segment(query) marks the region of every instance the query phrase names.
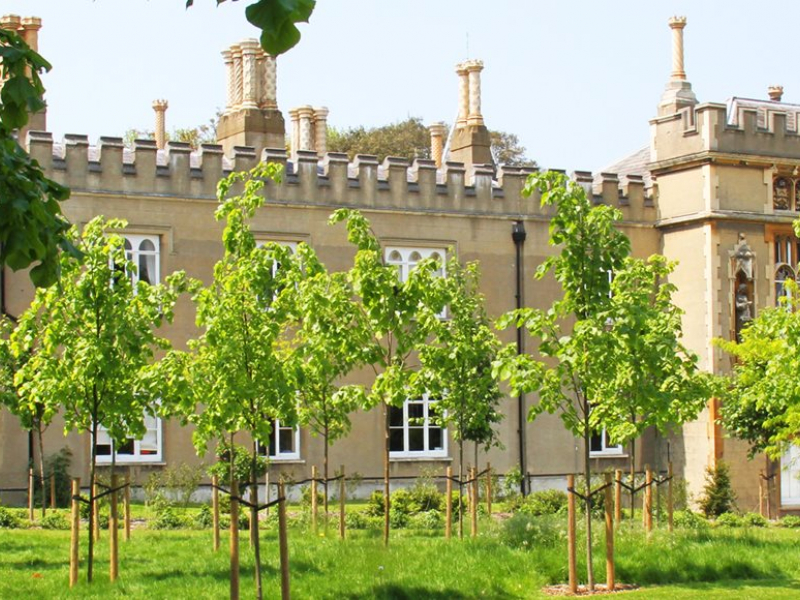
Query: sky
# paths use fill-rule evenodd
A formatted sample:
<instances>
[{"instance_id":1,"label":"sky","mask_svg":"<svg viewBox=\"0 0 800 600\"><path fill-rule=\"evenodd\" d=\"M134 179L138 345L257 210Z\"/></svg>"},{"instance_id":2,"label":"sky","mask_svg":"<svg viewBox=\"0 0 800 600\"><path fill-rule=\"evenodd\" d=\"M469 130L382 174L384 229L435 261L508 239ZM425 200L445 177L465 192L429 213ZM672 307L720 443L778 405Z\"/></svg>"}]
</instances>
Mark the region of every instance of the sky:
<instances>
[{"instance_id":1,"label":"sky","mask_svg":"<svg viewBox=\"0 0 800 600\"><path fill-rule=\"evenodd\" d=\"M800 73L790 60L800 55L800 39L787 24L800 22L800 2L774 0L768 3L707 0L492 0L319 0L309 24L301 25L301 43L278 59L278 104L288 121L288 110L301 105L328 106L330 126L379 126L414 116L429 124L438 120L452 123L457 113L458 87L455 65L467 58L483 59L482 110L487 127L517 134L529 157L544 167L597 171L649 143L649 123L671 71L671 33L666 22L671 15L686 15L685 49L687 75L700 102L723 102L732 96L766 98L768 85L784 85L784 101L800 103ZM93 144L100 136L122 136L127 129L153 129L153 99L168 99L167 129L205 124L225 103L225 73L220 51L259 32L244 19L247 0L216 5L215 0L195 0L195 6L186 10L184 0L1 0L1 13L41 17L40 52L54 67L44 78L48 105L48 128L57 140L67 133L87 134Z\"/></svg>"}]
</instances>

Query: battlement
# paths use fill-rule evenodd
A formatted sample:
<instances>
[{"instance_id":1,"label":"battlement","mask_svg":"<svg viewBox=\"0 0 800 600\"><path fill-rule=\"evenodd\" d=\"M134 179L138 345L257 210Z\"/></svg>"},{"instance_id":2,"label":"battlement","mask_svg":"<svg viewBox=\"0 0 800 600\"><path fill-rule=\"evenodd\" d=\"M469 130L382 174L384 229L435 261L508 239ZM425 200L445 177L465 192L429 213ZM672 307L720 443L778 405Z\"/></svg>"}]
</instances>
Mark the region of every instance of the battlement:
<instances>
[{"instance_id":1,"label":"battlement","mask_svg":"<svg viewBox=\"0 0 800 600\"><path fill-rule=\"evenodd\" d=\"M800 121L800 106L776 102L733 99L728 106L717 103L707 103L685 108L673 114L659 117L651 121L652 137L652 160L656 163L709 152L722 154L747 155L764 159L781 159L800 160L800 133L797 126Z\"/></svg>"},{"instance_id":2,"label":"battlement","mask_svg":"<svg viewBox=\"0 0 800 600\"><path fill-rule=\"evenodd\" d=\"M387 157L382 163L372 155L357 155L351 163L346 154L328 152L320 159L314 150L297 151L290 161L284 149L265 149L259 157L253 147L235 146L230 157L224 156L221 145L205 144L195 151L186 143L168 142L163 150L158 149L154 140L136 140L129 149L120 137L101 137L93 147L85 135L68 134L57 144L49 132L31 131L27 138L28 150L50 177L77 192L101 195L137 195L214 201L218 180L232 171L251 169L260 160L284 164L285 174L282 184L269 184L265 192L274 203L376 209L517 216L548 216L540 206L538 195L523 199L522 192L526 177L536 169L502 166L495 171L490 165L467 165L457 162L447 162L438 170L433 160L417 159L410 163L404 158ZM622 183L616 174L602 173L596 182L591 172L577 171L572 177L598 202L619 207L629 221L649 221L655 217L654 203L640 176L627 176Z\"/></svg>"}]
</instances>

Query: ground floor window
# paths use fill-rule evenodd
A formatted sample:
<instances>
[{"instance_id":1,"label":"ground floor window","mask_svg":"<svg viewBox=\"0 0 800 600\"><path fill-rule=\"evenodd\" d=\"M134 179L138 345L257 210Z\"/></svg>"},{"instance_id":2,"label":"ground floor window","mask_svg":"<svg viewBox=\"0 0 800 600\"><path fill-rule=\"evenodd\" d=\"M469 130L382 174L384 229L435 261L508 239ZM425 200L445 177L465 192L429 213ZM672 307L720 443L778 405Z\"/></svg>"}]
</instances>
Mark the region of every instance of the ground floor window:
<instances>
[{"instance_id":1,"label":"ground floor window","mask_svg":"<svg viewBox=\"0 0 800 600\"><path fill-rule=\"evenodd\" d=\"M788 451L781 457L781 474L780 478L781 486L781 506L800 506L800 447L792 445Z\"/></svg>"},{"instance_id":2,"label":"ground floor window","mask_svg":"<svg viewBox=\"0 0 800 600\"><path fill-rule=\"evenodd\" d=\"M611 445L607 432L604 428L601 432L592 434L590 442L590 456L606 456L623 455L623 449L622 445Z\"/></svg>"},{"instance_id":3,"label":"ground floor window","mask_svg":"<svg viewBox=\"0 0 800 600\"><path fill-rule=\"evenodd\" d=\"M96 443L97 463L111 463L114 456L117 463L134 463L161 462L163 458L162 449L162 423L160 418L150 415L145 415L144 422L147 431L140 439L134 438L128 438L121 444L115 444L104 427L99 426Z\"/></svg>"},{"instance_id":4,"label":"ground floor window","mask_svg":"<svg viewBox=\"0 0 800 600\"><path fill-rule=\"evenodd\" d=\"M390 415L390 456L394 458L410 457L431 458L447 457L447 439L446 430L439 426L435 422L437 407L437 401L429 398L426 393L422 398L407 400L401 408L395 407L389 407Z\"/></svg>"},{"instance_id":5,"label":"ground floor window","mask_svg":"<svg viewBox=\"0 0 800 600\"><path fill-rule=\"evenodd\" d=\"M300 459L300 429L296 426L289 426L282 424L280 420L276 419L273 424L269 446L259 445L259 454L266 455L272 460L295 460Z\"/></svg>"}]
</instances>

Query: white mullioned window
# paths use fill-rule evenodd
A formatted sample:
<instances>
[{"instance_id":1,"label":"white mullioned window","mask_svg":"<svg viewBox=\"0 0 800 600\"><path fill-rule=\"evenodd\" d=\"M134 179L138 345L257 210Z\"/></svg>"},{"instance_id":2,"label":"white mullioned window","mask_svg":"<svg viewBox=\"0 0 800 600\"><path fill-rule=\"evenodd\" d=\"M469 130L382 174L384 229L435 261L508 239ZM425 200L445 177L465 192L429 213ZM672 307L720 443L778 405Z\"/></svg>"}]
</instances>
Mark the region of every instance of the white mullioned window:
<instances>
[{"instance_id":1,"label":"white mullioned window","mask_svg":"<svg viewBox=\"0 0 800 600\"><path fill-rule=\"evenodd\" d=\"M608 434L605 428L601 432L592 434L590 442L590 456L619 456L623 454L623 448L621 444L617 445L612 445L609 440Z\"/></svg>"},{"instance_id":2,"label":"white mullioned window","mask_svg":"<svg viewBox=\"0 0 800 600\"><path fill-rule=\"evenodd\" d=\"M445 277L446 251L440 248L408 247L389 246L385 250L385 256L387 264L393 265L397 266L400 276L401 281L406 282L410 272L418 263L424 259L431 258L437 259L440 264L437 274Z\"/></svg>"},{"instance_id":3,"label":"white mullioned window","mask_svg":"<svg viewBox=\"0 0 800 600\"><path fill-rule=\"evenodd\" d=\"M153 285L159 283L160 279L160 238L155 235L146 235L123 233L126 258L136 266L136 272L129 273L134 289L139 280Z\"/></svg>"},{"instance_id":4,"label":"white mullioned window","mask_svg":"<svg viewBox=\"0 0 800 600\"><path fill-rule=\"evenodd\" d=\"M402 408L389 407L390 433L390 458L442 458L447 457L447 431L434 422L437 415L437 401L424 394L422 398L406 400Z\"/></svg>"},{"instance_id":5,"label":"white mullioned window","mask_svg":"<svg viewBox=\"0 0 800 600\"><path fill-rule=\"evenodd\" d=\"M111 463L115 454L115 462L119 464L132 463L157 463L163 461L163 443L162 422L160 418L152 415L145 415L144 422L147 431L140 439L130 438L120 445L116 445L104 427L98 426L96 445L97 463Z\"/></svg>"},{"instance_id":6,"label":"white mullioned window","mask_svg":"<svg viewBox=\"0 0 800 600\"><path fill-rule=\"evenodd\" d=\"M785 285L787 280L796 280L797 276L796 270L798 263L798 253L800 253L800 243L791 235L777 235L774 240L774 272L775 300L776 305L780 304L780 299L788 294Z\"/></svg>"},{"instance_id":7,"label":"white mullioned window","mask_svg":"<svg viewBox=\"0 0 800 600\"><path fill-rule=\"evenodd\" d=\"M800 447L793 444L781 458L781 468L782 470L780 479L781 495L781 506L790 506L795 507L800 506Z\"/></svg>"},{"instance_id":8,"label":"white mullioned window","mask_svg":"<svg viewBox=\"0 0 800 600\"><path fill-rule=\"evenodd\" d=\"M258 444L258 452L262 455L266 455L272 460L298 460L301 458L300 451L300 430L299 426L291 426L283 425L279 419L275 419L272 424L272 430L270 436L269 447Z\"/></svg>"}]
</instances>

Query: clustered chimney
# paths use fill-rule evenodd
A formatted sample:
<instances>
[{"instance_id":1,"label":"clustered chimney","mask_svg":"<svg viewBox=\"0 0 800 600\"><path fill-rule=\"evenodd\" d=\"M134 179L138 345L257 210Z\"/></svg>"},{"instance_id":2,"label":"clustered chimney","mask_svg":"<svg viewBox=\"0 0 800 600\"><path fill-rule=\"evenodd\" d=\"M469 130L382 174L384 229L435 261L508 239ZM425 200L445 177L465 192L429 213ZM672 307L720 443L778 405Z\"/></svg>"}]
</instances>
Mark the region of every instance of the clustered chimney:
<instances>
[{"instance_id":1,"label":"clustered chimney","mask_svg":"<svg viewBox=\"0 0 800 600\"><path fill-rule=\"evenodd\" d=\"M438 122L430 125L429 128L431 139L431 159L434 161L437 168L441 168L443 158L444 142L444 138L446 131L446 125L442 122Z\"/></svg>"},{"instance_id":2,"label":"clustered chimney","mask_svg":"<svg viewBox=\"0 0 800 600\"><path fill-rule=\"evenodd\" d=\"M658 109L659 115L666 115L673 114L686 107L696 105L697 99L687 78L684 63L684 38L683 31L687 23L686 16L673 16L667 21L672 32L672 70L670 79L663 94Z\"/></svg>"},{"instance_id":3,"label":"clustered chimney","mask_svg":"<svg viewBox=\"0 0 800 600\"><path fill-rule=\"evenodd\" d=\"M10 30L18 33L29 47L36 52L38 52L38 39L39 31L42 27L42 20L38 17L21 17L17 15L10 14L0 17L0 29ZM26 138L28 130L37 130L42 131L46 130L46 109L30 116L28 125L19 132L19 138L22 142ZM2 81L0 81L0 88L2 88Z\"/></svg>"},{"instance_id":4,"label":"clustered chimney","mask_svg":"<svg viewBox=\"0 0 800 600\"><path fill-rule=\"evenodd\" d=\"M321 158L327 151L327 119L329 112L328 107L313 107L306 105L289 110L290 119L292 123L291 152L295 156L297 151L315 151Z\"/></svg>"},{"instance_id":5,"label":"clustered chimney","mask_svg":"<svg viewBox=\"0 0 800 600\"><path fill-rule=\"evenodd\" d=\"M259 154L263 148L284 148L285 124L277 104L277 67L275 57L265 53L256 39L246 39L222 52L226 68L227 90L226 108L218 124L217 137L225 153L230 155L234 146L253 146Z\"/></svg>"},{"instance_id":6,"label":"clustered chimney","mask_svg":"<svg viewBox=\"0 0 800 600\"><path fill-rule=\"evenodd\" d=\"M448 159L467 164L489 164L493 163L490 147L490 137L481 113L481 89L480 74L483 69L483 61L475 60L470 60L456 65L456 72L459 77L459 112L452 138L452 144ZM433 130L431 133L433 142Z\"/></svg>"},{"instance_id":7,"label":"clustered chimney","mask_svg":"<svg viewBox=\"0 0 800 600\"><path fill-rule=\"evenodd\" d=\"M168 101L162 99L162 100L154 100L152 106L155 112L155 128L154 133L157 149L164 149L166 142L166 135L165 114L168 107Z\"/></svg>"},{"instance_id":8,"label":"clustered chimney","mask_svg":"<svg viewBox=\"0 0 800 600\"><path fill-rule=\"evenodd\" d=\"M784 89L783 86L775 85L769 87L768 90L769 100L781 103Z\"/></svg>"}]
</instances>

